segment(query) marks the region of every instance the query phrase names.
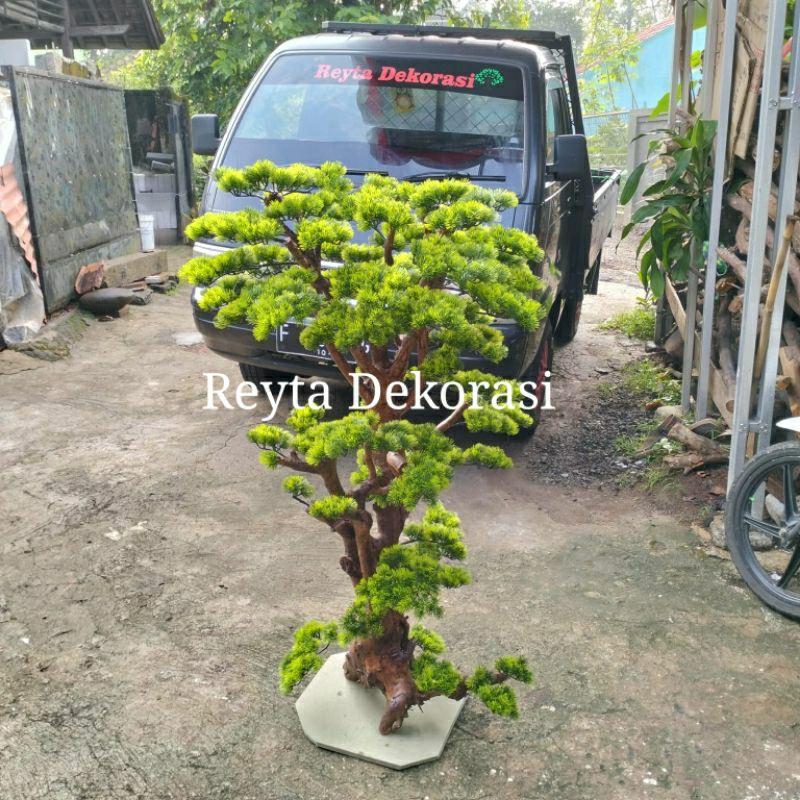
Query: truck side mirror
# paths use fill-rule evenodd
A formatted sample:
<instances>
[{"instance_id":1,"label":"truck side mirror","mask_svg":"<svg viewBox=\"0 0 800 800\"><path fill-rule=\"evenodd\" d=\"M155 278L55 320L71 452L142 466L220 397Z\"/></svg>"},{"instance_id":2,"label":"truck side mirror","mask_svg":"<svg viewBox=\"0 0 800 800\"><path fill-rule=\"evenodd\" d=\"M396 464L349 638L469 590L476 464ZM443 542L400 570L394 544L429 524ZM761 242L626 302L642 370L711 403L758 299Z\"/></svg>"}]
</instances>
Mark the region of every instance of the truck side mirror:
<instances>
[{"instance_id":1,"label":"truck side mirror","mask_svg":"<svg viewBox=\"0 0 800 800\"><path fill-rule=\"evenodd\" d=\"M219 120L217 114L198 114L192 116L191 121L192 148L194 153L201 155L214 155L218 148L220 142L219 127Z\"/></svg>"},{"instance_id":2,"label":"truck side mirror","mask_svg":"<svg viewBox=\"0 0 800 800\"><path fill-rule=\"evenodd\" d=\"M565 134L554 137L554 164L547 164L547 174L555 180L563 182L575 179L584 179L590 174L588 151L586 136L579 134Z\"/></svg>"}]
</instances>

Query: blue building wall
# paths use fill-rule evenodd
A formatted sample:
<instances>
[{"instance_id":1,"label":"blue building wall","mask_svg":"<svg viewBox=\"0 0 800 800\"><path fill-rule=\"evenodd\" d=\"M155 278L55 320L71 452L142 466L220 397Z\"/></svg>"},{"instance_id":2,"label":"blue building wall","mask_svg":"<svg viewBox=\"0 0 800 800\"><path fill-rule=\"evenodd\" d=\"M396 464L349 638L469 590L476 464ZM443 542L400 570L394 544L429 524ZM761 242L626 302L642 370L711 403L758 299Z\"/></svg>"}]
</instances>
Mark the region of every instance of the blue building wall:
<instances>
[{"instance_id":1,"label":"blue building wall","mask_svg":"<svg viewBox=\"0 0 800 800\"><path fill-rule=\"evenodd\" d=\"M613 85L614 105L607 104L607 111L654 107L665 93L669 92L671 81L672 53L674 34L674 23L648 38L640 44L638 65L630 70L629 82ZM692 51L703 49L705 42L705 27L693 32ZM595 72L588 69L582 76L585 81L590 82Z\"/></svg>"}]
</instances>

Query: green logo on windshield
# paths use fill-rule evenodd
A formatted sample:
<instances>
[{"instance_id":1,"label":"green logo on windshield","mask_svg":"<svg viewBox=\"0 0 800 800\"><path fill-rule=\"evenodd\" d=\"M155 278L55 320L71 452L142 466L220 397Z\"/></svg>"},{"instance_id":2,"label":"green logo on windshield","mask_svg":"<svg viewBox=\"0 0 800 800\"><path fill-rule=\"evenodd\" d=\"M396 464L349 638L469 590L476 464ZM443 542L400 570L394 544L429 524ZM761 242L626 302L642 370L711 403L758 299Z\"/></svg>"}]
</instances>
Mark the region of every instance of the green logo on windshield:
<instances>
[{"instance_id":1,"label":"green logo on windshield","mask_svg":"<svg viewBox=\"0 0 800 800\"><path fill-rule=\"evenodd\" d=\"M489 84L493 86L497 86L504 83L504 78L501 72L496 69L490 68L484 68L475 75L475 81L480 84L484 85Z\"/></svg>"}]
</instances>

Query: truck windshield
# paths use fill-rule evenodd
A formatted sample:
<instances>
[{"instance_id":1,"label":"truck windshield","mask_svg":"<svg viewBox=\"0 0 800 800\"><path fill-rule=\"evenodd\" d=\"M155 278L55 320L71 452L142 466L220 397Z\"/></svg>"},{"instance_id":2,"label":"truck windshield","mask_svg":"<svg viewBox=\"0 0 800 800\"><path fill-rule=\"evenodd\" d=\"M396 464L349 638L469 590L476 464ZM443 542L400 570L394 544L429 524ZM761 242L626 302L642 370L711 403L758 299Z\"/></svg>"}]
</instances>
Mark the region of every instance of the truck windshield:
<instances>
[{"instance_id":1,"label":"truck windshield","mask_svg":"<svg viewBox=\"0 0 800 800\"><path fill-rule=\"evenodd\" d=\"M524 101L522 73L518 68L461 60L427 59L355 54L308 54L282 55L268 70L239 120L222 160L224 166L241 167L263 157L281 164L297 162L317 165L328 160L338 160L357 173L373 171L418 180L427 173L436 177L453 173L460 177L475 176L483 185L495 185L521 194L524 180Z\"/></svg>"}]
</instances>

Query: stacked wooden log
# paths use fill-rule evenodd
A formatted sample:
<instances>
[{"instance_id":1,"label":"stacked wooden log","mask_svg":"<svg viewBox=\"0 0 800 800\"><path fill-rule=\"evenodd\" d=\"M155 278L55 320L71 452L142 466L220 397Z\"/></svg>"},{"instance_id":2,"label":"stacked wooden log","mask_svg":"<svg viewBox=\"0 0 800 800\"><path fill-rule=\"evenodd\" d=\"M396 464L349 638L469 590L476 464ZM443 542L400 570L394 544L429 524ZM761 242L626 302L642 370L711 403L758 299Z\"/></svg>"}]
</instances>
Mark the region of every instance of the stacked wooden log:
<instances>
[{"instance_id":1,"label":"stacked wooden log","mask_svg":"<svg viewBox=\"0 0 800 800\"><path fill-rule=\"evenodd\" d=\"M714 361L731 397L735 386L739 331L744 284L750 239L750 224L753 206L755 169L755 141L747 159L735 158L733 172L724 201L723 223L718 256L728 269L717 281L718 302L714 336ZM800 414L800 271L800 223L794 225L785 262L785 269L788 276L785 309L776 308L774 314L783 314L783 331L780 354L780 366L777 386L775 417ZM777 252L785 231L786 219L777 220L777 181L782 157L782 141L780 135L773 159L773 179L769 202L769 224L767 232L768 253ZM765 255L763 267L760 318L763 316L771 275L771 262ZM800 182L798 182L794 214L800 215Z\"/></svg>"}]
</instances>

